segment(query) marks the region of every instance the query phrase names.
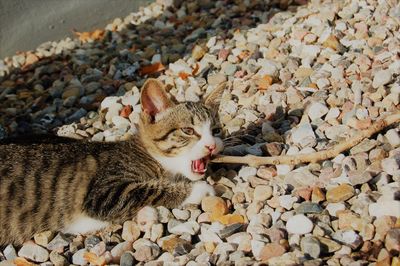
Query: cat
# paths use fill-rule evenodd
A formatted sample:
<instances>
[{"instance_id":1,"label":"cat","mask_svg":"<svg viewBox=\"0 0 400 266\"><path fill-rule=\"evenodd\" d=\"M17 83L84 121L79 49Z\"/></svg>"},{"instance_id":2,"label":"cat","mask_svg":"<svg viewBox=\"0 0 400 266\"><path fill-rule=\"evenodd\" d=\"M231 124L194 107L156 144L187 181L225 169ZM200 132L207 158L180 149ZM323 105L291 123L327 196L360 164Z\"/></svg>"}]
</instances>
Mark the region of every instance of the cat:
<instances>
[{"instance_id":1,"label":"cat","mask_svg":"<svg viewBox=\"0 0 400 266\"><path fill-rule=\"evenodd\" d=\"M8 244L19 245L28 240L36 233L48 230L74 234L84 234L97 231L112 223L122 223L133 218L142 207L163 205L170 209L187 204L199 204L204 196L215 194L213 187L200 180L204 177L210 157L223 149L222 139L212 133L220 131L216 114L221 96L225 87L222 83L201 102L176 103L169 99L162 83L156 79L148 79L141 88L141 102L142 110L137 134L131 140L116 142L94 142L68 139L60 137L46 138L40 137L21 140L5 140L0 146L0 246Z\"/></svg>"}]
</instances>

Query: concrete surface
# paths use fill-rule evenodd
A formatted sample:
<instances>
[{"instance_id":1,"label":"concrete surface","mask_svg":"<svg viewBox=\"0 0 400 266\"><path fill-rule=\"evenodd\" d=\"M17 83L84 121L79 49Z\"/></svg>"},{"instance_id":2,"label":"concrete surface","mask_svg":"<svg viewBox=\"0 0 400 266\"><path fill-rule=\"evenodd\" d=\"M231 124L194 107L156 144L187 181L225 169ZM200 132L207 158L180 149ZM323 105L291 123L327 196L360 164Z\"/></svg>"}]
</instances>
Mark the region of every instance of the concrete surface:
<instances>
[{"instance_id":1,"label":"concrete surface","mask_svg":"<svg viewBox=\"0 0 400 266\"><path fill-rule=\"evenodd\" d=\"M42 43L48 41L56 41L72 35L71 31L73 28L79 31L89 31L99 27L103 28L115 18L119 17L123 18L132 12L137 11L140 6L144 6L151 2L151 0L0 0L0 58L14 55L16 51L21 51L32 50Z\"/></svg>"}]
</instances>

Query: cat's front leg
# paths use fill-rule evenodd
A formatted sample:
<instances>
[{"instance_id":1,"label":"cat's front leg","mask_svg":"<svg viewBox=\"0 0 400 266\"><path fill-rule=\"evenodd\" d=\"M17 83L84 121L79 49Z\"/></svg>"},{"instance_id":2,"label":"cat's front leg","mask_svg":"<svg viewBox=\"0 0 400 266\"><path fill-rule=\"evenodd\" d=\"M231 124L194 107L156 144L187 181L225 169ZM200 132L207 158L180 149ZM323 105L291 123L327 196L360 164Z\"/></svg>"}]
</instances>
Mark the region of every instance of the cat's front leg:
<instances>
[{"instance_id":1,"label":"cat's front leg","mask_svg":"<svg viewBox=\"0 0 400 266\"><path fill-rule=\"evenodd\" d=\"M182 202L181 206L183 206L189 204L200 204L203 198L207 196L213 196L215 195L215 191L213 187L205 182L206 181L199 181L193 183L190 194L188 194L187 198Z\"/></svg>"}]
</instances>

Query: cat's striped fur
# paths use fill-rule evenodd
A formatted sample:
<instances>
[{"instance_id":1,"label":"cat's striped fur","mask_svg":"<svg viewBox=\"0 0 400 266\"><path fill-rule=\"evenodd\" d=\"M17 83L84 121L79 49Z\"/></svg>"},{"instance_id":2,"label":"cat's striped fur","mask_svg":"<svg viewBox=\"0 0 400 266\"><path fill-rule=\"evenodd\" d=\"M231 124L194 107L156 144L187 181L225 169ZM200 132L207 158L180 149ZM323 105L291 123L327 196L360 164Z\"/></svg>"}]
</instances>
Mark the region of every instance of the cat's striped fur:
<instances>
[{"instance_id":1,"label":"cat's striped fur","mask_svg":"<svg viewBox=\"0 0 400 266\"><path fill-rule=\"evenodd\" d=\"M192 161L217 152L220 141L212 136L210 126L215 122L210 110L216 102L223 88L216 89L207 99L205 103L184 103L176 105L169 100L160 82L152 79L146 82L142 89L142 111L139 135L130 140L122 142L102 143L67 139L58 137L48 138L37 138L6 140L0 146L0 246L11 243L20 244L32 237L35 232L63 230L79 233L98 229L108 223L120 223L133 218L140 208L147 205L155 206L162 205L172 208L185 203L197 203L204 195L213 193L212 188L206 184L192 181L202 178L202 174L186 172ZM175 168L171 167L175 159L179 164ZM216 150L205 148L217 144Z\"/></svg>"}]
</instances>

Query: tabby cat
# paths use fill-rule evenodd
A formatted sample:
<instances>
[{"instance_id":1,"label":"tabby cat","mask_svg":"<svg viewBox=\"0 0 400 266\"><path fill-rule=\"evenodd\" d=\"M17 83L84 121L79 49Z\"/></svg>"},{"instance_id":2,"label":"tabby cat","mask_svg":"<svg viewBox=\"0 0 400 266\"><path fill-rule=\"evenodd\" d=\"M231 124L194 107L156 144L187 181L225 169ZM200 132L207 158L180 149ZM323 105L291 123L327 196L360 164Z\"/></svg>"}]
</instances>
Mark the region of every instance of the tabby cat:
<instances>
[{"instance_id":1,"label":"tabby cat","mask_svg":"<svg viewBox=\"0 0 400 266\"><path fill-rule=\"evenodd\" d=\"M215 111L224 88L222 83L202 102L189 102L176 104L168 98L162 83L155 79L148 79L141 89L142 110L139 127L139 134L128 141L102 143L68 139L59 137L4 141L0 146L0 246L11 243L18 245L31 238L34 233L50 230L74 234L83 234L99 230L111 223L121 223L134 217L138 210L145 206L157 206L161 205L171 208L181 206L189 203L198 204L204 196L214 194L213 188L201 180L204 176L210 156L219 152L222 148L222 142L220 138L213 136L213 130L217 128Z\"/></svg>"}]
</instances>

